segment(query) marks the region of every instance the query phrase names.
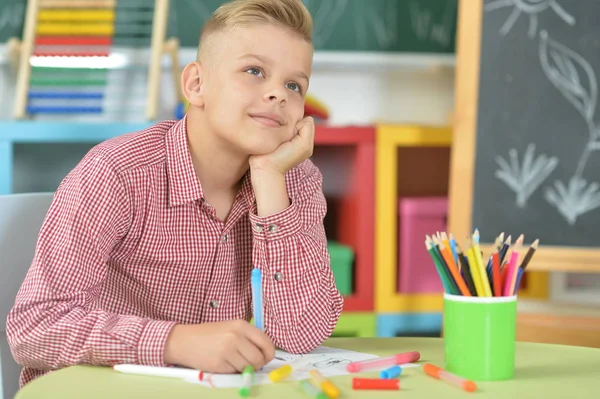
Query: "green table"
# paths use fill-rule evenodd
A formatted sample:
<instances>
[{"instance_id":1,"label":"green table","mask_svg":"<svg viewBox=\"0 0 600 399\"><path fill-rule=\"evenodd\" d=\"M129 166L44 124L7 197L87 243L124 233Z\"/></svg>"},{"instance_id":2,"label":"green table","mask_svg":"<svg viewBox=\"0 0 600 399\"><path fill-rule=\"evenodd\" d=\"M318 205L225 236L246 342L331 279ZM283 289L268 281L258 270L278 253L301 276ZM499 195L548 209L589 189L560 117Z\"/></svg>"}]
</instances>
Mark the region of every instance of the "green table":
<instances>
[{"instance_id":1,"label":"green table","mask_svg":"<svg viewBox=\"0 0 600 399\"><path fill-rule=\"evenodd\" d=\"M400 391L355 391L351 389L351 376L332 377L331 381L337 385L341 392L340 398L462 398L477 397L510 399L529 398L575 398L598 397L600 389L600 349L531 343L517 343L516 366L516 375L514 379L500 382L478 383L478 393L465 392L453 386L425 375L420 367L406 369L400 377ZM211 389L173 379L128 375L115 372L108 368L88 366L77 366L60 370L42 377L30 383L17 394L16 399L67 399L96 398L123 399L138 398L148 399L159 398L240 398L236 389ZM438 338L333 338L325 342L327 346L376 354L381 356L415 350L421 352L421 362L431 362L443 367L443 340ZM307 399L306 395L299 389L298 381L256 386L251 397L264 398ZM370 372L353 375L358 376L376 377L378 373Z\"/></svg>"}]
</instances>

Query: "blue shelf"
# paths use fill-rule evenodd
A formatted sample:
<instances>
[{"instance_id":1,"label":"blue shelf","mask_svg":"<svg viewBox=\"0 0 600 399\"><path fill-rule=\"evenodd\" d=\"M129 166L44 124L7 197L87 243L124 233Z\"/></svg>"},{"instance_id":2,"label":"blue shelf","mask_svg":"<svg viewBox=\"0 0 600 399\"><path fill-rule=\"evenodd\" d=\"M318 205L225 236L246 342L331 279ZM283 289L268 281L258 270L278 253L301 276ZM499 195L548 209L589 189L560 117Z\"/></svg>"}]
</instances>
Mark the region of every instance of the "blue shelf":
<instances>
[{"instance_id":1,"label":"blue shelf","mask_svg":"<svg viewBox=\"0 0 600 399\"><path fill-rule=\"evenodd\" d=\"M98 143L123 134L144 129L154 124L153 122L119 123L53 122L30 121L0 121L0 195L12 193L13 145L25 143Z\"/></svg>"},{"instance_id":2,"label":"blue shelf","mask_svg":"<svg viewBox=\"0 0 600 399\"><path fill-rule=\"evenodd\" d=\"M100 142L122 134L143 129L154 124L150 122L130 123L97 123L69 122L11 121L9 122L0 122L0 142L27 143L52 143L63 142L68 143L79 142Z\"/></svg>"}]
</instances>

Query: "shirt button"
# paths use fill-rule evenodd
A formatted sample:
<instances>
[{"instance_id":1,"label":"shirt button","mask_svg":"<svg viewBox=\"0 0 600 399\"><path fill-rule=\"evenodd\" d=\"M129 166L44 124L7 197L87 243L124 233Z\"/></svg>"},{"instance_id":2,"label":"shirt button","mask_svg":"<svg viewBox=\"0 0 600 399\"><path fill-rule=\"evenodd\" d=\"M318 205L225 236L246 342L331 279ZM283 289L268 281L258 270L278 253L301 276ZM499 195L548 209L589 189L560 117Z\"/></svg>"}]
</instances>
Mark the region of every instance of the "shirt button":
<instances>
[{"instance_id":1,"label":"shirt button","mask_svg":"<svg viewBox=\"0 0 600 399\"><path fill-rule=\"evenodd\" d=\"M268 231L272 233L276 232L278 230L278 226L276 225L272 224L268 226Z\"/></svg>"},{"instance_id":2,"label":"shirt button","mask_svg":"<svg viewBox=\"0 0 600 399\"><path fill-rule=\"evenodd\" d=\"M260 232L264 231L263 230L263 226L264 225L256 223L254 229L255 227L255 231Z\"/></svg>"},{"instance_id":3,"label":"shirt button","mask_svg":"<svg viewBox=\"0 0 600 399\"><path fill-rule=\"evenodd\" d=\"M210 301L210 304L209 304L211 308L215 309L219 307L219 301L215 300Z\"/></svg>"},{"instance_id":4,"label":"shirt button","mask_svg":"<svg viewBox=\"0 0 600 399\"><path fill-rule=\"evenodd\" d=\"M221 236L221 241L223 242L227 242L228 237L227 234L225 234Z\"/></svg>"},{"instance_id":5,"label":"shirt button","mask_svg":"<svg viewBox=\"0 0 600 399\"><path fill-rule=\"evenodd\" d=\"M278 282L282 280L283 278L283 274L280 272L276 272L274 275L274 280Z\"/></svg>"}]
</instances>

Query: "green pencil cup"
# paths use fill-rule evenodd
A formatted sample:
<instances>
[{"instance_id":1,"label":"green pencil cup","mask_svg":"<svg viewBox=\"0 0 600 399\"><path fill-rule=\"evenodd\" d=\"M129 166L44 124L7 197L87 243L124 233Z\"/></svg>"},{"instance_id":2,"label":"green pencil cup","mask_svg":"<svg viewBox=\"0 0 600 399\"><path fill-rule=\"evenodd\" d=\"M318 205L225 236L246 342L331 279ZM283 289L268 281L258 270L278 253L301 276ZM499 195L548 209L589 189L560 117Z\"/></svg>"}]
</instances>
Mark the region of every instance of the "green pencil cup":
<instances>
[{"instance_id":1,"label":"green pencil cup","mask_svg":"<svg viewBox=\"0 0 600 399\"><path fill-rule=\"evenodd\" d=\"M474 381L495 381L511 379L514 375L517 297L472 297L444 294L443 327L443 333L446 369L450 372Z\"/></svg>"}]
</instances>

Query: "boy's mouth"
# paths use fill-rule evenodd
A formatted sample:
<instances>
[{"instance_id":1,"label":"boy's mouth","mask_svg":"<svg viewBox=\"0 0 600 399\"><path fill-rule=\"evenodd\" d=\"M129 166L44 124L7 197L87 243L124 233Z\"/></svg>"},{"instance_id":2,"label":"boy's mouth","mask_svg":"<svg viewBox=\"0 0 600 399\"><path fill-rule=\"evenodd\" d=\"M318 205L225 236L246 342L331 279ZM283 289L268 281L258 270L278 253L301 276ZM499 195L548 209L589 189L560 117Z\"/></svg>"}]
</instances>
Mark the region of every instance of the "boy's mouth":
<instances>
[{"instance_id":1,"label":"boy's mouth","mask_svg":"<svg viewBox=\"0 0 600 399\"><path fill-rule=\"evenodd\" d=\"M271 127L280 127L284 125L283 118L276 114L272 113L254 113L249 116L256 121L264 125Z\"/></svg>"}]
</instances>

